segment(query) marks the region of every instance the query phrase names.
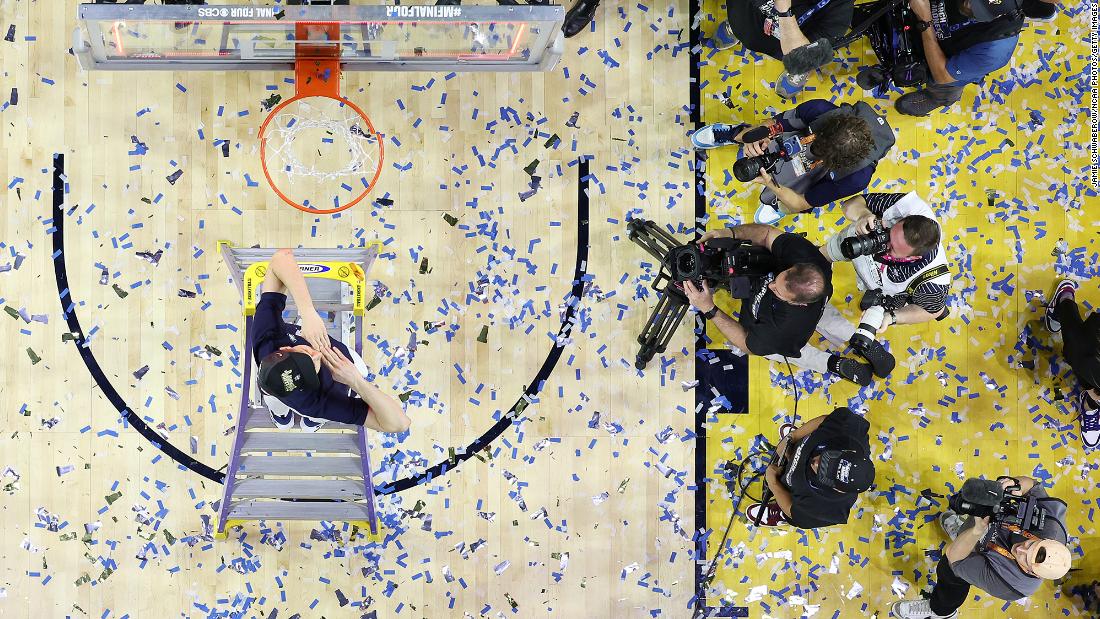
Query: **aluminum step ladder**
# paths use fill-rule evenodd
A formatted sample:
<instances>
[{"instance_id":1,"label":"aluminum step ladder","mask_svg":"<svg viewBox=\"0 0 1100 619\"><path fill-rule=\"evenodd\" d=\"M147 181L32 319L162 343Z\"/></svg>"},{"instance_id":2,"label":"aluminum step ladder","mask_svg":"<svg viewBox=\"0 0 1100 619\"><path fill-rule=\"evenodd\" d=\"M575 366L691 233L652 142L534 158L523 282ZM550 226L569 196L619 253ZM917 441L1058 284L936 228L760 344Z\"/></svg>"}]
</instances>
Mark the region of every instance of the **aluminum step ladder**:
<instances>
[{"instance_id":1,"label":"aluminum step ladder","mask_svg":"<svg viewBox=\"0 0 1100 619\"><path fill-rule=\"evenodd\" d=\"M276 428L256 384L252 346L253 316L269 261L276 249L237 248L222 240L218 247L242 296L245 319L244 372L241 403L219 511L216 539L226 539L229 529L252 520L289 520L346 522L361 527L373 541L381 540L365 427L328 421L318 432ZM331 337L352 345L356 353L362 356L363 322L368 285L366 275L379 254L380 242L360 249L295 249L295 257L305 276L316 309L326 321ZM292 298L287 297L287 323L298 318Z\"/></svg>"}]
</instances>

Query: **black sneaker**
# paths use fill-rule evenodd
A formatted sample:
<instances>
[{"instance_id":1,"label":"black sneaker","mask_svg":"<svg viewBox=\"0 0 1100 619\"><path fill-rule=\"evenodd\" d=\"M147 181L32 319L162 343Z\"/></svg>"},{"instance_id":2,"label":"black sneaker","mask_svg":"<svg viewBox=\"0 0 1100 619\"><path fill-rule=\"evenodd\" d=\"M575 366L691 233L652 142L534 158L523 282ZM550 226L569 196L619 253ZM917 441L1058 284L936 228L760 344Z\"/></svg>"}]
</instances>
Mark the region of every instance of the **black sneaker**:
<instances>
[{"instance_id":1,"label":"black sneaker","mask_svg":"<svg viewBox=\"0 0 1100 619\"><path fill-rule=\"evenodd\" d=\"M869 363L875 375L881 378L887 377L892 371L896 364L895 358L882 344L877 341L872 341L869 345L865 346L854 347L854 350Z\"/></svg>"},{"instance_id":2,"label":"black sneaker","mask_svg":"<svg viewBox=\"0 0 1100 619\"><path fill-rule=\"evenodd\" d=\"M1049 22L1054 20L1058 13L1058 7L1056 4L1045 2L1041 0L1025 0L1022 4L1022 11L1025 17L1032 21L1043 22Z\"/></svg>"},{"instance_id":3,"label":"black sneaker","mask_svg":"<svg viewBox=\"0 0 1100 619\"><path fill-rule=\"evenodd\" d=\"M873 90L884 84L888 81L888 75L883 69L877 66L859 68L855 82L864 90Z\"/></svg>"},{"instance_id":4,"label":"black sneaker","mask_svg":"<svg viewBox=\"0 0 1100 619\"><path fill-rule=\"evenodd\" d=\"M830 356L828 363L828 370L851 382L855 383L861 386L865 386L869 385L872 379L872 367L868 364L862 363L855 360L834 354Z\"/></svg>"}]
</instances>

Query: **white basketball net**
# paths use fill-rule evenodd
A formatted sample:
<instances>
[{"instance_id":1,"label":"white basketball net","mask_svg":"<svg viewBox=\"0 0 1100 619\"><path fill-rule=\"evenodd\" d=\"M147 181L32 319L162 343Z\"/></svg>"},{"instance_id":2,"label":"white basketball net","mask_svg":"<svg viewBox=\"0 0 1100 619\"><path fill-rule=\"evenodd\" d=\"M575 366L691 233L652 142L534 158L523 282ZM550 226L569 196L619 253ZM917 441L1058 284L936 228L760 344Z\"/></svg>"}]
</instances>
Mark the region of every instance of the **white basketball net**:
<instances>
[{"instance_id":1,"label":"white basketball net","mask_svg":"<svg viewBox=\"0 0 1100 619\"><path fill-rule=\"evenodd\" d=\"M376 136L360 115L349 106L328 97L308 97L292 102L281 110L269 123L264 136L269 167L291 182L304 177L325 181L345 176L362 175L372 176L377 167L378 145Z\"/></svg>"}]
</instances>

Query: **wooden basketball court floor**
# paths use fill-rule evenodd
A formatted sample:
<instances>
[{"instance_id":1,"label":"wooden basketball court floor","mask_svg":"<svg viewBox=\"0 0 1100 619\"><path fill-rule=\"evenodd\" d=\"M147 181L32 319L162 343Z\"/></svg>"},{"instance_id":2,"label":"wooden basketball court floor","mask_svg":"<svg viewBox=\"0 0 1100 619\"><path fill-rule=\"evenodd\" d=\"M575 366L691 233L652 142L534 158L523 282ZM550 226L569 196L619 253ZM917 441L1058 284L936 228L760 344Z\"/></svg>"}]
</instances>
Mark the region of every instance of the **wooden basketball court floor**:
<instances>
[{"instance_id":1,"label":"wooden basketball court floor","mask_svg":"<svg viewBox=\"0 0 1100 619\"><path fill-rule=\"evenodd\" d=\"M654 300L637 298L652 272L652 260L624 238L626 217L640 215L687 231L696 221L690 105L690 6L608 2L595 30L570 40L560 66L548 74L346 74L344 89L387 137L387 164L373 200L337 217L309 217L281 204L263 182L254 143L266 97L293 91L282 73L82 73L67 50L77 2L0 2L0 27L15 26L13 41L0 41L0 167L3 171L0 298L11 319L1 323L10 345L2 360L0 613L6 616L479 617L687 617L694 590L696 529L724 527L730 505L720 483L705 484L706 524L695 520L696 483L790 412L792 401L766 364L751 362L749 414L707 421L706 470L697 471L693 338L686 326L644 374L632 369L636 337ZM875 178L879 187L919 186L938 204L949 198L949 252L966 261L952 290L967 319L891 333L894 350L913 349L892 380L861 392L803 376L802 419L847 402L868 413L878 437L879 493L862 500L859 520L840 530L732 534L733 558L720 567L716 584L754 616L859 616L883 615L895 577L915 591L932 564L921 552L940 543L915 494L974 473L1026 472L1054 480L1084 552L1095 546L1096 459L1080 452L1066 401L1052 399L1050 351L1028 356L1012 349L1037 313L1030 293L1049 287L1058 239L1069 243L1063 269L1087 280L1095 269L1095 199L1081 191L1087 129L1071 122L1081 104L1087 12L1082 4L1025 38L1012 74L1004 101L971 101L929 121L900 121L899 146ZM386 287L370 314L365 359L384 387L408 396L413 426L408 436L374 436L374 457L387 481L415 474L475 440L512 406L550 354L570 288L580 232L588 227L585 287L572 336L535 404L487 450L438 480L380 499L389 529L385 544L373 546L339 525L246 526L221 543L207 537L222 487L180 468L121 422L69 341L54 280L59 223L70 292L91 350L128 405L168 440L215 469L226 462L239 388L243 333L238 296L216 251L218 240L258 246L346 247L381 240L386 252L371 274ZM736 53L716 54L702 66L703 121L753 116L778 103L768 88L779 68ZM1076 615L1071 600L1047 586L1029 609L1011 608L1011 616ZM65 221L51 220L52 157L65 154ZM836 210L790 222L818 239L837 224ZM740 219L735 196L707 199L712 214ZM851 99L861 94L827 80L813 83L824 96ZM579 199L581 159L587 159L586 199ZM711 96L732 86L733 110ZM852 292L851 274L839 269L838 290ZM984 207L986 187L1000 190L995 207ZM1081 297L1097 301L1095 282L1084 285ZM966 610L1001 607L983 597ZM1037 56L1042 38L1059 43ZM156 264L137 255L161 250ZM1084 573L1098 571L1085 553ZM230 142L228 158L214 140Z\"/></svg>"}]
</instances>

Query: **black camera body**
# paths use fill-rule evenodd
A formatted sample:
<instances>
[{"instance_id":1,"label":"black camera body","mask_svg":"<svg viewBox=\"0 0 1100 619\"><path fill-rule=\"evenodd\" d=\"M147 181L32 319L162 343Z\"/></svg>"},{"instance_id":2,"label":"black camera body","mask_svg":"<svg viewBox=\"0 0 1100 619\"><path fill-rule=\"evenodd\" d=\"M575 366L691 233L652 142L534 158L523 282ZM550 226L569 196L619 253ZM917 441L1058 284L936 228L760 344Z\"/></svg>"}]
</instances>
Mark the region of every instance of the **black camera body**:
<instances>
[{"instance_id":1,"label":"black camera body","mask_svg":"<svg viewBox=\"0 0 1100 619\"><path fill-rule=\"evenodd\" d=\"M813 133L807 130L805 135L797 134L778 141L778 151L750 157L744 157L735 161L732 170L734 177L741 182L749 182L758 177L762 169L772 172L776 164L780 161L790 161L797 157L805 157L808 146L812 143ZM746 143L769 137L765 135L754 135L750 132L743 137Z\"/></svg>"},{"instance_id":2,"label":"black camera body","mask_svg":"<svg viewBox=\"0 0 1100 619\"><path fill-rule=\"evenodd\" d=\"M879 225L867 234L854 236L844 239L841 243L841 252L844 257L851 260L861 256L872 256L886 252L889 248L890 240L890 230Z\"/></svg>"},{"instance_id":3,"label":"black camera body","mask_svg":"<svg viewBox=\"0 0 1100 619\"><path fill-rule=\"evenodd\" d=\"M1041 531L1045 522L1046 512L1038 503L1038 499L1032 496L1018 496L1007 492L1021 487L1014 481L1014 485L1007 489L1002 486L1000 479L1013 479L1003 477L996 480L989 480L974 478L966 480L960 492L949 498L949 508L959 514L990 518L992 531L994 525L1014 525L1026 530L1034 532Z\"/></svg>"},{"instance_id":4,"label":"black camera body","mask_svg":"<svg viewBox=\"0 0 1100 619\"><path fill-rule=\"evenodd\" d=\"M682 282L689 281L700 284L705 280L712 288L726 288L734 298L748 298L756 281L773 270L775 264L772 256L768 250L741 239L719 238L710 240L705 244L688 244L673 248L668 253L665 263L669 269L671 279L682 287Z\"/></svg>"}]
</instances>

